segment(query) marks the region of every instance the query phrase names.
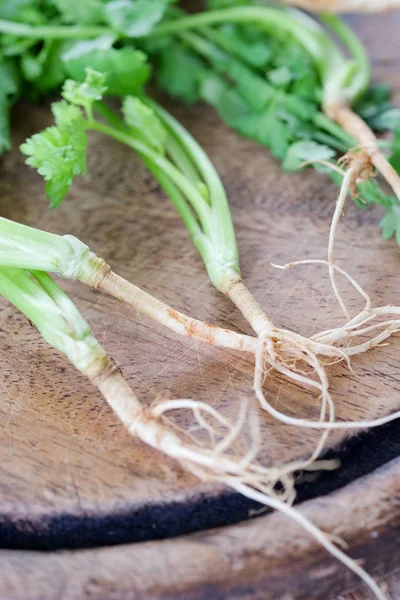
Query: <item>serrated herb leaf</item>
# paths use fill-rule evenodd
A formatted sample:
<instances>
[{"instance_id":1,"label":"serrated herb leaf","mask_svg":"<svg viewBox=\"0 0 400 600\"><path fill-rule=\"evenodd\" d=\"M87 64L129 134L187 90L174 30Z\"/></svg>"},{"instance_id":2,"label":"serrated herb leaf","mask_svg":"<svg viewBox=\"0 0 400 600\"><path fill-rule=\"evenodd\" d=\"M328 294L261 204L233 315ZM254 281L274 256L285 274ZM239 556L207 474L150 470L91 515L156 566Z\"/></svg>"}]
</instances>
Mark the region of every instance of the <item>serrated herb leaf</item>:
<instances>
[{"instance_id":1,"label":"serrated herb leaf","mask_svg":"<svg viewBox=\"0 0 400 600\"><path fill-rule=\"evenodd\" d=\"M36 13L38 4L36 0L0 0L0 18L6 20L21 21L30 22L27 17L32 17L32 15Z\"/></svg>"},{"instance_id":2,"label":"serrated herb leaf","mask_svg":"<svg viewBox=\"0 0 400 600\"><path fill-rule=\"evenodd\" d=\"M289 148L284 159L282 166L285 171L297 171L302 167L303 163L308 161L312 162L317 161L327 161L333 158L336 154L334 150L328 146L317 143L313 141L300 141L292 144Z\"/></svg>"},{"instance_id":3,"label":"serrated herb leaf","mask_svg":"<svg viewBox=\"0 0 400 600\"><path fill-rule=\"evenodd\" d=\"M378 114L369 121L371 126L376 130L388 130L393 131L400 128L400 109L394 107L386 110Z\"/></svg>"},{"instance_id":4,"label":"serrated herb leaf","mask_svg":"<svg viewBox=\"0 0 400 600\"><path fill-rule=\"evenodd\" d=\"M64 100L53 103L51 107L52 112L55 118L55 122L57 127L62 128L71 125L73 125L82 118L82 113L80 108L71 104Z\"/></svg>"},{"instance_id":5,"label":"serrated herb leaf","mask_svg":"<svg viewBox=\"0 0 400 600\"><path fill-rule=\"evenodd\" d=\"M204 77L200 89L200 94L202 99L214 107L223 121L232 127L236 128L239 120L249 115L249 108L243 99L236 90L232 88L217 75L210 71Z\"/></svg>"},{"instance_id":6,"label":"serrated herb leaf","mask_svg":"<svg viewBox=\"0 0 400 600\"><path fill-rule=\"evenodd\" d=\"M195 102L199 99L199 88L202 75L204 68L204 64L195 54L176 43L172 43L165 48L159 56L157 74L157 82L161 88L167 92L173 97L179 99L187 104L191 104Z\"/></svg>"},{"instance_id":7,"label":"serrated herb leaf","mask_svg":"<svg viewBox=\"0 0 400 600\"><path fill-rule=\"evenodd\" d=\"M162 18L171 0L112 0L106 4L105 10L108 21L115 30L130 37L140 37L145 36L150 33L152 29Z\"/></svg>"},{"instance_id":8,"label":"serrated herb leaf","mask_svg":"<svg viewBox=\"0 0 400 600\"><path fill-rule=\"evenodd\" d=\"M11 96L15 94L18 90L19 86L19 77L15 63L10 60L3 59L2 61L0 58L0 94L3 96Z\"/></svg>"},{"instance_id":9,"label":"serrated herb leaf","mask_svg":"<svg viewBox=\"0 0 400 600\"><path fill-rule=\"evenodd\" d=\"M394 236L395 236L397 244L400 245L400 203L394 200L392 205L387 211L386 215L381 221L380 225L384 239L389 239Z\"/></svg>"},{"instance_id":10,"label":"serrated herb leaf","mask_svg":"<svg viewBox=\"0 0 400 600\"><path fill-rule=\"evenodd\" d=\"M46 182L46 194L51 202L51 206L56 207L61 203L68 191L76 175L86 174L86 160L87 138L85 131L85 121L81 112L77 107L69 105L64 101L53 105L52 109L55 116L57 125L50 127L28 139L20 148L22 153L28 156L26 163L36 169Z\"/></svg>"},{"instance_id":11,"label":"serrated herb leaf","mask_svg":"<svg viewBox=\"0 0 400 600\"><path fill-rule=\"evenodd\" d=\"M103 0L51 0L61 14L61 20L66 23L83 24L95 24L105 22L105 6Z\"/></svg>"},{"instance_id":12,"label":"serrated herb leaf","mask_svg":"<svg viewBox=\"0 0 400 600\"><path fill-rule=\"evenodd\" d=\"M123 96L139 93L150 76L150 67L147 61L146 55L140 51L127 47L120 49L110 48L91 51L87 53L82 52L80 56L71 57L71 51L64 55L64 62L67 73L76 80L81 81L85 78L86 68L89 67L97 71L105 74L107 78L107 95Z\"/></svg>"},{"instance_id":13,"label":"serrated herb leaf","mask_svg":"<svg viewBox=\"0 0 400 600\"><path fill-rule=\"evenodd\" d=\"M65 79L66 74L61 57L65 43L55 40L46 40L43 45L39 53L35 54L29 50L23 54L21 61L21 66L23 74L27 81L33 84L34 89L41 93L45 93L58 89Z\"/></svg>"},{"instance_id":14,"label":"serrated herb leaf","mask_svg":"<svg viewBox=\"0 0 400 600\"><path fill-rule=\"evenodd\" d=\"M292 80L292 74L287 66L281 66L268 72L268 79L276 86L287 86Z\"/></svg>"},{"instance_id":15,"label":"serrated herb leaf","mask_svg":"<svg viewBox=\"0 0 400 600\"><path fill-rule=\"evenodd\" d=\"M81 40L72 43L63 51L62 60L65 62L76 59L82 58L95 51L100 50L109 50L117 39L117 35L113 33L107 33L93 39Z\"/></svg>"},{"instance_id":16,"label":"serrated herb leaf","mask_svg":"<svg viewBox=\"0 0 400 600\"><path fill-rule=\"evenodd\" d=\"M11 104L16 97L19 91L20 79L14 62L10 60L2 60L0 63L0 155L5 150L10 149L10 142L9 121Z\"/></svg>"},{"instance_id":17,"label":"serrated herb leaf","mask_svg":"<svg viewBox=\"0 0 400 600\"><path fill-rule=\"evenodd\" d=\"M94 70L90 66L85 69L86 76L84 82L79 82L69 79L65 81L62 91L62 96L69 102L76 105L81 106L90 113L94 102L102 99L103 96L107 89L105 82L106 78L105 74Z\"/></svg>"},{"instance_id":18,"label":"serrated herb leaf","mask_svg":"<svg viewBox=\"0 0 400 600\"><path fill-rule=\"evenodd\" d=\"M238 119L236 123L236 128L241 134L251 138L268 147L273 155L281 161L285 156L290 143L290 135L289 130L286 124L279 115L279 109L271 107L260 113L251 113Z\"/></svg>"},{"instance_id":19,"label":"serrated herb leaf","mask_svg":"<svg viewBox=\"0 0 400 600\"><path fill-rule=\"evenodd\" d=\"M272 57L273 53L271 47L270 39L265 35L258 37L253 35L247 36L246 28L227 23L218 27L217 31L210 29L207 30L207 37L219 44L225 50L240 58L249 65L258 69L266 68Z\"/></svg>"}]
</instances>

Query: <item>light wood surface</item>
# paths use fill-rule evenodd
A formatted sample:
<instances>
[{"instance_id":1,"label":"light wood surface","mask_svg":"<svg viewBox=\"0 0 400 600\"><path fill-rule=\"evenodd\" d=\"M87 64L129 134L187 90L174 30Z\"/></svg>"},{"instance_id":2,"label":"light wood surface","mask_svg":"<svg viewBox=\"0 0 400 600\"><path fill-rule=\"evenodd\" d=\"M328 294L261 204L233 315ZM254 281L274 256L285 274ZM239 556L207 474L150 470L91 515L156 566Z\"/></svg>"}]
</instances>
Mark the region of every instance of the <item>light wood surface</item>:
<instances>
[{"instance_id":1,"label":"light wood surface","mask_svg":"<svg viewBox=\"0 0 400 600\"><path fill-rule=\"evenodd\" d=\"M230 522L247 516L250 506L211 484L203 484L163 457L128 436L97 392L46 344L18 312L2 300L0 327L0 546L20 549L0 554L0 598L22 600L68 598L237 598L328 598L338 594L354 580L313 545L311 541L280 515L269 515L250 522L184 538L73 552L35 554L21 548L75 548L153 539ZM118 273L180 310L219 325L250 333L239 313L209 283L203 267L176 212L137 158L128 150L99 136L91 136L87 178L77 181L64 204L56 211L48 210L41 179L24 165L17 149L22 139L52 121L47 106L19 105L14 113L14 151L1 158L0 196L3 216L45 229L78 236L106 259ZM341 321L324 268L304 267L283 274L269 265L304 258L324 258L336 189L326 178L313 172L284 175L267 151L227 130L209 107L182 108L169 102L168 107L192 132L214 161L228 190L239 243L244 278L277 325L308 334ZM159 397L191 397L207 401L234 419L242 396L252 397L253 357L206 347L178 338L111 299L75 283L62 282L144 403ZM394 533L399 524L398 463L394 463L325 498L306 503L304 510L318 523L345 536L355 556L366 556L368 566L382 573L398 566ZM379 209L358 210L350 202L338 233L337 260L370 291L375 304L398 302L400 254L394 242L383 242L376 226L383 212ZM399 338L355 361L352 375L341 365L330 368L338 419L372 418L400 408ZM373 54L375 79L393 82L400 103L400 79L396 71L400 48L399 15L358 18L355 24ZM264 416L262 462L274 463L303 457L313 448L317 434L286 427ZM267 387L280 410L316 418L318 402L273 374ZM335 449L349 433L332 433L327 446ZM344 286L350 306L357 307L357 298ZM177 418L184 428L192 423L184 413Z\"/></svg>"}]
</instances>

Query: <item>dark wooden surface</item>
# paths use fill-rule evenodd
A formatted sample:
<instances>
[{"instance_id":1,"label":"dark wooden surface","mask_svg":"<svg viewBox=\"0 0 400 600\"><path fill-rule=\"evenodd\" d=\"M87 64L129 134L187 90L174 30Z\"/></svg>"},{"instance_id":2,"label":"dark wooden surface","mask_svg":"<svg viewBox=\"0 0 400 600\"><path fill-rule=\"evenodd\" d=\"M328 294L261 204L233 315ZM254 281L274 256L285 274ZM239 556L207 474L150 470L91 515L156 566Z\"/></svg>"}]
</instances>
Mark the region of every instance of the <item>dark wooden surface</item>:
<instances>
[{"instance_id":1,"label":"dark wooden surface","mask_svg":"<svg viewBox=\"0 0 400 600\"><path fill-rule=\"evenodd\" d=\"M104 548L41 554L21 548L78 547L168 536L185 523L197 530L232 520L231 513L244 517L250 509L211 484L201 484L173 464L128 436L96 391L50 348L14 309L2 301L0 333L0 536L3 549L0 556L0 600L167 598L336 598L355 581L316 547L310 539L280 515L269 515L246 523L181 538ZM48 210L41 181L15 150L1 159L0 195L3 216L53 231L77 235L105 258L117 272L181 310L217 324L248 331L242 317L209 284L204 269L174 209L132 153L101 137L92 136L87 178L77 182L65 203L56 211ZM278 325L309 333L336 323L341 316L331 296L325 270L310 268L284 273L271 269L270 262L283 263L296 258L325 257L327 234L336 195L335 187L312 171L286 176L265 150L227 130L208 107L185 108L169 104L171 109L195 135L216 164L228 190L238 236L244 278ZM160 395L207 400L233 418L241 396L251 396L253 358L205 347L178 338L108 298L69 281L63 283L144 403ZM345 537L354 555L365 558L369 569L381 575L398 566L399 497L398 462L393 463L327 497L306 503L303 508L316 523ZM338 235L337 258L371 293L376 304L398 301L399 251L393 242L383 242L377 228L381 209L361 211L349 204ZM378 416L400 407L399 339L354 362L355 375L348 375L342 365L330 369L338 418L353 419ZM372 53L375 79L392 82L400 102L400 79L396 71L400 47L398 16L358 18L354 23ZM293 459L306 455L317 438L312 432L295 430L263 417L264 445L261 458L265 463ZM317 402L276 376L269 384L278 406L290 413L317 416ZM18 106L14 114L15 144L50 121L47 106ZM348 434L334 433L327 444L334 449ZM191 425L186 415L178 416L182 426ZM351 306L358 303L345 286Z\"/></svg>"}]
</instances>

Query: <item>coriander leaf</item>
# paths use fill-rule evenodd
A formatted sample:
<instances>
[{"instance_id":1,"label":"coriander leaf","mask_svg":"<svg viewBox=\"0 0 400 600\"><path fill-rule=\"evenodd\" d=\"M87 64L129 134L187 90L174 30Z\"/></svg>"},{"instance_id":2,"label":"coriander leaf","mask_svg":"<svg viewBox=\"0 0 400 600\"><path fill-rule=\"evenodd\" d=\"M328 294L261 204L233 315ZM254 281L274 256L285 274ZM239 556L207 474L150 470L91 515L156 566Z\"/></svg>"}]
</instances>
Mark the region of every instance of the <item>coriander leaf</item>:
<instances>
[{"instance_id":1,"label":"coriander leaf","mask_svg":"<svg viewBox=\"0 0 400 600\"><path fill-rule=\"evenodd\" d=\"M41 62L37 57L32 55L29 53L24 53L21 59L21 68L24 78L29 82L33 81L39 78L43 71L43 66Z\"/></svg>"},{"instance_id":2,"label":"coriander leaf","mask_svg":"<svg viewBox=\"0 0 400 600\"><path fill-rule=\"evenodd\" d=\"M231 88L222 78L210 71L207 75L204 75L200 90L200 94L202 99L214 107L222 120L232 127L236 127L239 120L249 114L249 108L245 102L235 89Z\"/></svg>"},{"instance_id":3,"label":"coriander leaf","mask_svg":"<svg viewBox=\"0 0 400 600\"><path fill-rule=\"evenodd\" d=\"M51 0L61 14L62 21L66 23L79 24L95 24L105 22L105 7L102 0Z\"/></svg>"},{"instance_id":4,"label":"coriander leaf","mask_svg":"<svg viewBox=\"0 0 400 600\"><path fill-rule=\"evenodd\" d=\"M400 109L393 107L386 110L370 119L369 123L373 129L378 130L389 130L393 131L400 128Z\"/></svg>"},{"instance_id":5,"label":"coriander leaf","mask_svg":"<svg viewBox=\"0 0 400 600\"><path fill-rule=\"evenodd\" d=\"M384 193L376 180L370 179L369 180L363 181L357 184L357 188L359 196L352 199L359 208L364 208L369 205L376 204L383 206L390 210L395 198ZM336 185L340 188L344 177L339 173L328 166L315 162L314 167L316 171L330 176Z\"/></svg>"},{"instance_id":6,"label":"coriander leaf","mask_svg":"<svg viewBox=\"0 0 400 600\"><path fill-rule=\"evenodd\" d=\"M9 99L5 96L0 94L0 156L4 150L9 150L11 146L10 139L10 104Z\"/></svg>"},{"instance_id":7,"label":"coriander leaf","mask_svg":"<svg viewBox=\"0 0 400 600\"><path fill-rule=\"evenodd\" d=\"M282 168L286 171L296 171L300 169L303 163L308 161L312 162L318 160L328 161L334 157L336 153L333 149L325 145L320 144L313 141L300 141L292 144L289 148L283 161Z\"/></svg>"},{"instance_id":8,"label":"coriander leaf","mask_svg":"<svg viewBox=\"0 0 400 600\"><path fill-rule=\"evenodd\" d=\"M145 36L150 33L152 29L162 18L171 0L112 0L106 4L105 10L108 21L113 28L119 32L132 37L138 37Z\"/></svg>"},{"instance_id":9,"label":"coriander leaf","mask_svg":"<svg viewBox=\"0 0 400 600\"><path fill-rule=\"evenodd\" d=\"M38 8L38 2L35 0L0 0L0 18L6 20L21 21L30 23L39 13Z\"/></svg>"},{"instance_id":10,"label":"coriander leaf","mask_svg":"<svg viewBox=\"0 0 400 600\"><path fill-rule=\"evenodd\" d=\"M28 51L23 54L21 61L21 69L26 80L31 84L27 90L28 96L35 96L30 92L38 91L42 94L58 89L65 79L66 75L64 67L61 58L64 46L64 43L57 40L45 40L40 51L36 55L32 51Z\"/></svg>"},{"instance_id":11,"label":"coriander leaf","mask_svg":"<svg viewBox=\"0 0 400 600\"><path fill-rule=\"evenodd\" d=\"M122 109L124 120L130 128L135 137L159 153L164 153L167 133L160 120L153 110L138 98L129 96L124 100Z\"/></svg>"},{"instance_id":12,"label":"coriander leaf","mask_svg":"<svg viewBox=\"0 0 400 600\"><path fill-rule=\"evenodd\" d=\"M107 89L105 82L106 76L88 66L85 70L86 75L84 82L79 82L69 79L65 81L62 91L62 96L69 102L76 105L84 107L86 111L90 113L93 103L98 100L101 100Z\"/></svg>"},{"instance_id":13,"label":"coriander leaf","mask_svg":"<svg viewBox=\"0 0 400 600\"><path fill-rule=\"evenodd\" d=\"M234 84L238 92L249 105L251 109L258 111L262 110L267 104L273 100L276 94L276 90L265 80L246 66L234 59L225 60L222 70L226 73L228 77Z\"/></svg>"},{"instance_id":14,"label":"coriander leaf","mask_svg":"<svg viewBox=\"0 0 400 600\"><path fill-rule=\"evenodd\" d=\"M133 95L139 93L144 85L148 80L150 76L150 67L147 61L146 55L140 51L128 47L120 49L108 48L108 49L92 51L75 58L67 58L71 56L70 52L64 55L64 64L68 75L81 82L85 77L85 73L86 67L90 67L96 71L103 73L107 76L107 94L119 96Z\"/></svg>"},{"instance_id":15,"label":"coriander leaf","mask_svg":"<svg viewBox=\"0 0 400 600\"><path fill-rule=\"evenodd\" d=\"M5 34L0 37L1 52L4 57L22 56L26 52L33 46L38 42L33 38L17 38L13 36Z\"/></svg>"},{"instance_id":16,"label":"coriander leaf","mask_svg":"<svg viewBox=\"0 0 400 600\"><path fill-rule=\"evenodd\" d=\"M392 143L392 154L390 158L390 162L391 164L397 172L398 173L400 173L400 126L396 133Z\"/></svg>"},{"instance_id":17,"label":"coriander leaf","mask_svg":"<svg viewBox=\"0 0 400 600\"><path fill-rule=\"evenodd\" d=\"M3 96L9 96L13 95L18 91L19 87L19 76L15 64L10 60L0 59L0 94Z\"/></svg>"},{"instance_id":18,"label":"coriander leaf","mask_svg":"<svg viewBox=\"0 0 400 600\"><path fill-rule=\"evenodd\" d=\"M159 58L156 78L158 85L173 97L178 98L187 104L191 104L195 102L199 99L199 91L200 79L204 70L204 63L192 52L175 43L172 43L161 52Z\"/></svg>"},{"instance_id":19,"label":"coriander leaf","mask_svg":"<svg viewBox=\"0 0 400 600\"><path fill-rule=\"evenodd\" d=\"M300 100L308 100L315 104L316 103L320 103L322 95L320 86L316 80L308 75L295 80L291 88L291 93Z\"/></svg>"},{"instance_id":20,"label":"coriander leaf","mask_svg":"<svg viewBox=\"0 0 400 600\"><path fill-rule=\"evenodd\" d=\"M360 198L355 198L354 200L356 204L360 207L364 207L369 204L377 204L385 207L389 209L393 203L393 197L388 195L384 193L376 180L370 179L365 181L360 182L357 186L359 192Z\"/></svg>"},{"instance_id":21,"label":"coriander leaf","mask_svg":"<svg viewBox=\"0 0 400 600\"><path fill-rule=\"evenodd\" d=\"M241 134L256 140L263 145L268 147L273 155L281 161L285 156L290 143L290 132L288 127L279 116L279 109L271 107L260 113L252 113L238 119L235 126Z\"/></svg>"},{"instance_id":22,"label":"coriander leaf","mask_svg":"<svg viewBox=\"0 0 400 600\"><path fill-rule=\"evenodd\" d=\"M270 70L268 73L268 79L276 86L285 86L292 81L292 74L287 66L282 66L275 69Z\"/></svg>"},{"instance_id":23,"label":"coriander leaf","mask_svg":"<svg viewBox=\"0 0 400 600\"><path fill-rule=\"evenodd\" d=\"M55 122L57 127L62 128L71 125L78 121L82 118L82 114L81 109L74 105L70 104L64 100L53 103L51 107L52 112L55 118Z\"/></svg>"},{"instance_id":24,"label":"coriander leaf","mask_svg":"<svg viewBox=\"0 0 400 600\"><path fill-rule=\"evenodd\" d=\"M289 111L303 119L310 119L316 111L316 106L290 94L285 92L281 89L275 87L256 72L236 59L220 53L218 54L209 55L216 70L224 75L234 86L237 93L241 95L251 110L259 112L264 110L268 105L274 102L278 102Z\"/></svg>"},{"instance_id":25,"label":"coriander leaf","mask_svg":"<svg viewBox=\"0 0 400 600\"><path fill-rule=\"evenodd\" d=\"M85 121L80 110L69 105L65 102L59 102L51 108L56 117L57 125L50 127L28 139L20 148L22 153L28 156L26 164L36 168L46 181L46 195L50 199L52 207L56 207L61 203L68 191L76 175L85 174L86 170L86 160L87 138L85 131Z\"/></svg>"},{"instance_id":26,"label":"coriander leaf","mask_svg":"<svg viewBox=\"0 0 400 600\"><path fill-rule=\"evenodd\" d=\"M394 200L392 206L388 209L386 214L382 220L380 225L384 239L389 239L393 236L395 236L397 244L400 245L400 204Z\"/></svg>"},{"instance_id":27,"label":"coriander leaf","mask_svg":"<svg viewBox=\"0 0 400 600\"><path fill-rule=\"evenodd\" d=\"M211 29L206 30L206 35L216 42L225 50L238 57L250 66L257 68L265 68L272 56L272 52L270 39L265 35L259 39L247 36L245 28L235 25L227 23L218 27L218 31Z\"/></svg>"},{"instance_id":28,"label":"coriander leaf","mask_svg":"<svg viewBox=\"0 0 400 600\"><path fill-rule=\"evenodd\" d=\"M391 106L390 100L391 90L391 86L379 84L380 85L372 85L358 102L355 107L358 114L367 120L374 117Z\"/></svg>"},{"instance_id":29,"label":"coriander leaf","mask_svg":"<svg viewBox=\"0 0 400 600\"><path fill-rule=\"evenodd\" d=\"M68 62L70 60L82 58L97 50L107 50L111 48L118 37L113 33L107 33L95 38L73 42L67 47L63 53L62 58L63 62Z\"/></svg>"},{"instance_id":30,"label":"coriander leaf","mask_svg":"<svg viewBox=\"0 0 400 600\"><path fill-rule=\"evenodd\" d=\"M207 0L207 8L213 10L228 8L235 6L243 6L252 4L252 0Z\"/></svg>"},{"instance_id":31,"label":"coriander leaf","mask_svg":"<svg viewBox=\"0 0 400 600\"><path fill-rule=\"evenodd\" d=\"M0 60L0 154L5 150L10 149L10 122L10 109L14 99L16 98L19 90L20 82L18 73L15 64L10 60Z\"/></svg>"},{"instance_id":32,"label":"coriander leaf","mask_svg":"<svg viewBox=\"0 0 400 600\"><path fill-rule=\"evenodd\" d=\"M273 62L276 68L285 67L290 71L293 80L306 76L315 77L315 68L310 57L300 44L294 41L286 40L282 43L278 44L274 55Z\"/></svg>"}]
</instances>

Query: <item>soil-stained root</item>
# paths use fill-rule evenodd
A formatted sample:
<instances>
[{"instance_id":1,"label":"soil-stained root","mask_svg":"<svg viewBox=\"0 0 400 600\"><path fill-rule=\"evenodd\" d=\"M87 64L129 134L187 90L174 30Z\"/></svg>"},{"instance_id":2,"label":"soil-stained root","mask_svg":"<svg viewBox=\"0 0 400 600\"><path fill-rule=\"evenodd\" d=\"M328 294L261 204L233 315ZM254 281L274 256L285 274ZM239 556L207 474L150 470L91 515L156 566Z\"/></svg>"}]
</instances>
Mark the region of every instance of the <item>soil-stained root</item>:
<instances>
[{"instance_id":1,"label":"soil-stained root","mask_svg":"<svg viewBox=\"0 0 400 600\"><path fill-rule=\"evenodd\" d=\"M373 165L391 187L400 201L400 176L382 153L378 146L377 139L374 133L361 117L354 113L350 107L345 104L330 104L324 107L325 113L336 122L359 143L364 152L367 152ZM396 2L397 8L400 8L400 2Z\"/></svg>"},{"instance_id":2,"label":"soil-stained root","mask_svg":"<svg viewBox=\"0 0 400 600\"><path fill-rule=\"evenodd\" d=\"M282 266L272 265L285 270L297 265L324 264L328 266L333 291L348 321L344 325L315 334L309 340L320 345L314 355L308 355L308 361L304 358L307 353L307 341L303 353L302 361L314 366L314 372L318 374L322 403L321 417L319 421L311 421L287 416L274 409L267 401L262 391L263 375L265 371L264 356L266 348L260 349L256 356L255 391L261 405L271 414L287 424L328 430L333 429L366 428L378 426L396 419L400 417L400 411L387 416L369 421L349 422L334 422L332 417L328 423L323 420L324 406L330 406L331 400L329 395L325 372L315 355L329 356L333 348L342 355L340 360L346 360L350 367L350 357L366 352L382 344L395 333L400 331L400 307L389 305L373 308L370 296L353 277L334 262L334 245L338 225L348 194L358 195L356 183L373 176L373 158L367 149L361 148L357 151L351 151L340 160L341 166L347 167L339 194L331 224L328 247L328 260L314 259L295 261ZM340 274L348 280L363 298L365 302L364 308L356 316L351 317L343 299L336 281L336 273ZM354 344L356 338L368 336L368 339Z\"/></svg>"},{"instance_id":3,"label":"soil-stained root","mask_svg":"<svg viewBox=\"0 0 400 600\"><path fill-rule=\"evenodd\" d=\"M364 581L378 600L385 600L385 596L371 576L354 560L349 557L336 545L337 541L317 527L299 511L291 506L295 496L293 475L296 470L307 468L308 461L302 461L279 467L265 468L256 459L260 445L260 434L257 413L248 410L247 404L243 402L236 425L232 424L212 407L207 404L190 400L171 400L160 402L147 409L143 407L114 364L110 360L98 371L88 374L93 383L97 386L111 407L133 436L136 436L153 448L176 460L187 470L203 481L213 481L223 484L244 496L274 510L278 510L294 520L311 535L333 556ZM191 410L200 430L208 436L208 441L196 436L192 432L185 432L175 425L166 414L178 410ZM246 422L250 427L250 443L244 452L238 438Z\"/></svg>"}]
</instances>

